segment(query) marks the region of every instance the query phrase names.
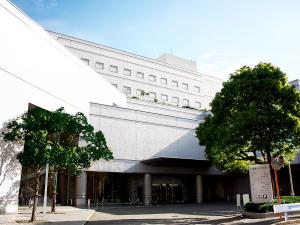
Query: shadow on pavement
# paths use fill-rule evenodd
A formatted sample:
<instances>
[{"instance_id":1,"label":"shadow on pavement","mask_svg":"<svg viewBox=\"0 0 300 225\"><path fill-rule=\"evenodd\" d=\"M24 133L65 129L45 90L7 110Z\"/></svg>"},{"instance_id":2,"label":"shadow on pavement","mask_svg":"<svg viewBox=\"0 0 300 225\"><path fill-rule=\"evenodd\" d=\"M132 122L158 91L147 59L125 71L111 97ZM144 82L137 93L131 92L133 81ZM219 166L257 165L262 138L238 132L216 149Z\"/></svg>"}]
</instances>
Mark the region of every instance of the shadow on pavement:
<instances>
[{"instance_id":1,"label":"shadow on pavement","mask_svg":"<svg viewBox=\"0 0 300 225\"><path fill-rule=\"evenodd\" d=\"M242 218L238 217L233 217L235 218L218 219L214 220L210 220L199 218L191 218L169 219L131 219L121 220L99 221L90 221L86 224L89 225L104 225L102 224L109 225L138 225L142 224L153 225L162 224L160 225L166 224L166 225L170 224L175 225L183 225L204 224L217 225L227 224L229 223L233 225L241 224L256 225L270 225L275 223L279 221L276 219L267 221L253 222L247 223L241 222Z\"/></svg>"}]
</instances>

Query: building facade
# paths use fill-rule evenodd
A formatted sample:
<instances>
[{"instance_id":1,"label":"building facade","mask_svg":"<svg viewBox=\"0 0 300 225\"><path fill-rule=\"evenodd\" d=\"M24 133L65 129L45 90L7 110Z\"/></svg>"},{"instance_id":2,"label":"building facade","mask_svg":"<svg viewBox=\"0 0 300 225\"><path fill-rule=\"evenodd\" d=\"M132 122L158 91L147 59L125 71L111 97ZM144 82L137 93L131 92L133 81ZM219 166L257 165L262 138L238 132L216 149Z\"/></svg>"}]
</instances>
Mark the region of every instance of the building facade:
<instances>
[{"instance_id":1,"label":"building facade","mask_svg":"<svg viewBox=\"0 0 300 225\"><path fill-rule=\"evenodd\" d=\"M222 80L214 77L197 72L197 66L195 62L165 53L156 60L148 58L62 34L48 31L52 36L79 59L110 83L127 97L127 107L111 106L90 102L90 121L96 130L102 130L112 151L115 159L108 161L98 160L80 176L75 179L71 196L76 200L76 204L86 204L87 200L109 203L130 203L138 201L148 205L156 203L179 202L200 202L213 199L225 199L231 192L226 190L226 185L221 173L212 166L205 156L204 147L199 145L198 141L195 137L195 129L207 114L206 110L214 96L222 87Z\"/></svg>"},{"instance_id":2,"label":"building facade","mask_svg":"<svg viewBox=\"0 0 300 225\"><path fill-rule=\"evenodd\" d=\"M71 113L81 112L89 117L90 102L95 102L110 105L118 105L126 108L126 98L106 81L85 65L56 41L41 27L8 1L4 0L0 0L0 25L1 29L0 42L0 101L1 105L0 124L0 213L16 213L18 209L18 200L20 188L21 174L22 168L16 157L19 152L23 150L23 144L19 143L7 143L2 140L2 132L5 131L7 121L16 118L28 110L30 104L38 106L47 110L55 110L61 107L65 108L66 112ZM28 186L23 187L30 192L29 196L33 195ZM83 87L89 87L83 92L79 92Z\"/></svg>"}]
</instances>

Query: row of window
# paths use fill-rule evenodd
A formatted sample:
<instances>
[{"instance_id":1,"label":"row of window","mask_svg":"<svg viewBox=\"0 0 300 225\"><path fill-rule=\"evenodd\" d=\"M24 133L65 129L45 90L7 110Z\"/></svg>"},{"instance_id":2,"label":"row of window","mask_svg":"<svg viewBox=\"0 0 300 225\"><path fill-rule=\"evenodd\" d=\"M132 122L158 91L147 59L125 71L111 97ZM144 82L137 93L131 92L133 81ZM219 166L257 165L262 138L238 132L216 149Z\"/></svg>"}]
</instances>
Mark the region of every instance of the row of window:
<instances>
[{"instance_id":1,"label":"row of window","mask_svg":"<svg viewBox=\"0 0 300 225\"><path fill-rule=\"evenodd\" d=\"M153 101L158 100L155 92L150 92L148 93L143 90L139 89L137 89L136 92L137 97L145 98L148 100ZM123 90L122 91L126 96L130 96L132 95L131 91L131 87L125 86L123 86ZM168 95L162 94L160 96L160 100L164 102L168 102L169 100L169 99ZM174 104L178 105L179 103L179 97L177 97L173 96L171 102ZM190 101L187 99L183 99L182 101L182 105L185 106L190 106ZM199 102L195 102L195 108L201 108L201 103ZM117 88L117 84L111 84L114 86Z\"/></svg>"},{"instance_id":2,"label":"row of window","mask_svg":"<svg viewBox=\"0 0 300 225\"><path fill-rule=\"evenodd\" d=\"M95 68L97 71L105 69L104 68L104 63L98 62L95 63ZM112 65L110 65L109 70L109 71L114 73L118 73L118 66ZM148 77L148 81L154 83L158 82L157 81L157 77L154 75L149 75ZM127 76L131 76L132 75L132 71L130 69L124 68L123 71L123 75ZM139 79L143 79L145 78L145 74L142 72L136 72L136 77ZM168 84L168 80L166 78L162 77L161 79L160 77L160 82L162 85L166 85ZM178 81L174 80L171 81L171 86L174 87L178 88L179 86L179 85ZM189 90L189 85L186 83L182 83L182 89L187 90ZM194 86L194 92L200 93L200 87L198 86ZM89 65L89 60L84 58L82 58L82 61Z\"/></svg>"}]
</instances>

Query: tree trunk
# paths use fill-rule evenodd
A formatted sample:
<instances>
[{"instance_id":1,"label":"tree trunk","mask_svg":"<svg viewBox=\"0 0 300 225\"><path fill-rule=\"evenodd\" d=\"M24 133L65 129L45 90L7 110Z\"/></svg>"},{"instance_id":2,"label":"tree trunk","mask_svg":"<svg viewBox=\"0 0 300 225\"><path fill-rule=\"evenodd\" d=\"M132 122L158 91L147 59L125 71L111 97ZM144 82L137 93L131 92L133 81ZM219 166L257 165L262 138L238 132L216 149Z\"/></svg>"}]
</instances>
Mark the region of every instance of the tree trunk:
<instances>
[{"instance_id":1,"label":"tree trunk","mask_svg":"<svg viewBox=\"0 0 300 225\"><path fill-rule=\"evenodd\" d=\"M40 173L40 169L37 169L36 171L36 175L35 180L36 178L36 183L34 195L34 199L32 211L32 214L30 222L34 222L36 219L36 215L37 201L39 189L39 185Z\"/></svg>"},{"instance_id":2,"label":"tree trunk","mask_svg":"<svg viewBox=\"0 0 300 225\"><path fill-rule=\"evenodd\" d=\"M56 209L56 178L57 180L56 173L57 173L55 169L51 169L50 171L52 172L50 172L51 176L50 174L51 180L50 178L51 182L51 213L54 213Z\"/></svg>"}]
</instances>

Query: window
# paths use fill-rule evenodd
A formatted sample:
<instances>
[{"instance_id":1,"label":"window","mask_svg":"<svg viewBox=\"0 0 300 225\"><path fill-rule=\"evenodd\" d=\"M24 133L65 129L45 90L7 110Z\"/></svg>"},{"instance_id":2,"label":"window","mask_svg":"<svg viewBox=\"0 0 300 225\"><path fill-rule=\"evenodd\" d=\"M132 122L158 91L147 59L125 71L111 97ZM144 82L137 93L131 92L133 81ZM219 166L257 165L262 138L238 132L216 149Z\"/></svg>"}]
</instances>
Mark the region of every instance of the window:
<instances>
[{"instance_id":1,"label":"window","mask_svg":"<svg viewBox=\"0 0 300 225\"><path fill-rule=\"evenodd\" d=\"M104 63L98 62L96 62L95 65L96 70L98 71L99 70L103 70L104 68Z\"/></svg>"},{"instance_id":2,"label":"window","mask_svg":"<svg viewBox=\"0 0 300 225\"><path fill-rule=\"evenodd\" d=\"M112 87L113 85L116 89L117 88L117 84L112 84Z\"/></svg>"},{"instance_id":3,"label":"window","mask_svg":"<svg viewBox=\"0 0 300 225\"><path fill-rule=\"evenodd\" d=\"M188 90L188 84L184 83L183 82L182 87L184 90Z\"/></svg>"},{"instance_id":4,"label":"window","mask_svg":"<svg viewBox=\"0 0 300 225\"><path fill-rule=\"evenodd\" d=\"M140 72L137 72L136 75L136 77L140 79L144 79L144 73Z\"/></svg>"},{"instance_id":5,"label":"window","mask_svg":"<svg viewBox=\"0 0 300 225\"><path fill-rule=\"evenodd\" d=\"M172 103L177 104L179 103L179 98L177 97L173 97L172 99Z\"/></svg>"},{"instance_id":6,"label":"window","mask_svg":"<svg viewBox=\"0 0 300 225\"><path fill-rule=\"evenodd\" d=\"M187 99L183 99L183 106L189 106L189 100Z\"/></svg>"},{"instance_id":7,"label":"window","mask_svg":"<svg viewBox=\"0 0 300 225\"><path fill-rule=\"evenodd\" d=\"M149 99L154 101L156 98L156 93L152 92L149 92Z\"/></svg>"},{"instance_id":8,"label":"window","mask_svg":"<svg viewBox=\"0 0 300 225\"><path fill-rule=\"evenodd\" d=\"M168 101L168 96L163 94L161 96L161 100L164 101Z\"/></svg>"},{"instance_id":9,"label":"window","mask_svg":"<svg viewBox=\"0 0 300 225\"><path fill-rule=\"evenodd\" d=\"M194 86L194 91L200 93L200 87L196 86Z\"/></svg>"},{"instance_id":10,"label":"window","mask_svg":"<svg viewBox=\"0 0 300 225\"><path fill-rule=\"evenodd\" d=\"M89 59L83 58L81 58L82 62L83 62L87 65L89 65Z\"/></svg>"},{"instance_id":11,"label":"window","mask_svg":"<svg viewBox=\"0 0 300 225\"><path fill-rule=\"evenodd\" d=\"M136 93L138 96L143 96L145 93L143 90L139 89L138 90L137 88Z\"/></svg>"},{"instance_id":12,"label":"window","mask_svg":"<svg viewBox=\"0 0 300 225\"><path fill-rule=\"evenodd\" d=\"M148 77L149 81L154 82L156 82L156 76L152 75L148 75L150 76Z\"/></svg>"},{"instance_id":13,"label":"window","mask_svg":"<svg viewBox=\"0 0 300 225\"><path fill-rule=\"evenodd\" d=\"M171 85L174 87L178 87L178 81L172 80Z\"/></svg>"},{"instance_id":14,"label":"window","mask_svg":"<svg viewBox=\"0 0 300 225\"><path fill-rule=\"evenodd\" d=\"M110 70L108 71L116 73L118 72L118 67L113 65L110 65Z\"/></svg>"},{"instance_id":15,"label":"window","mask_svg":"<svg viewBox=\"0 0 300 225\"><path fill-rule=\"evenodd\" d=\"M200 109L201 107L201 102L195 102L195 108Z\"/></svg>"},{"instance_id":16,"label":"window","mask_svg":"<svg viewBox=\"0 0 300 225\"><path fill-rule=\"evenodd\" d=\"M130 96L131 94L131 88L126 86L123 86L123 92L126 96Z\"/></svg>"},{"instance_id":17,"label":"window","mask_svg":"<svg viewBox=\"0 0 300 225\"><path fill-rule=\"evenodd\" d=\"M129 69L124 68L123 74L127 76L131 76L131 70Z\"/></svg>"},{"instance_id":18,"label":"window","mask_svg":"<svg viewBox=\"0 0 300 225\"><path fill-rule=\"evenodd\" d=\"M166 85L167 83L167 79L165 78L161 78L160 82L162 83L160 84Z\"/></svg>"}]
</instances>

